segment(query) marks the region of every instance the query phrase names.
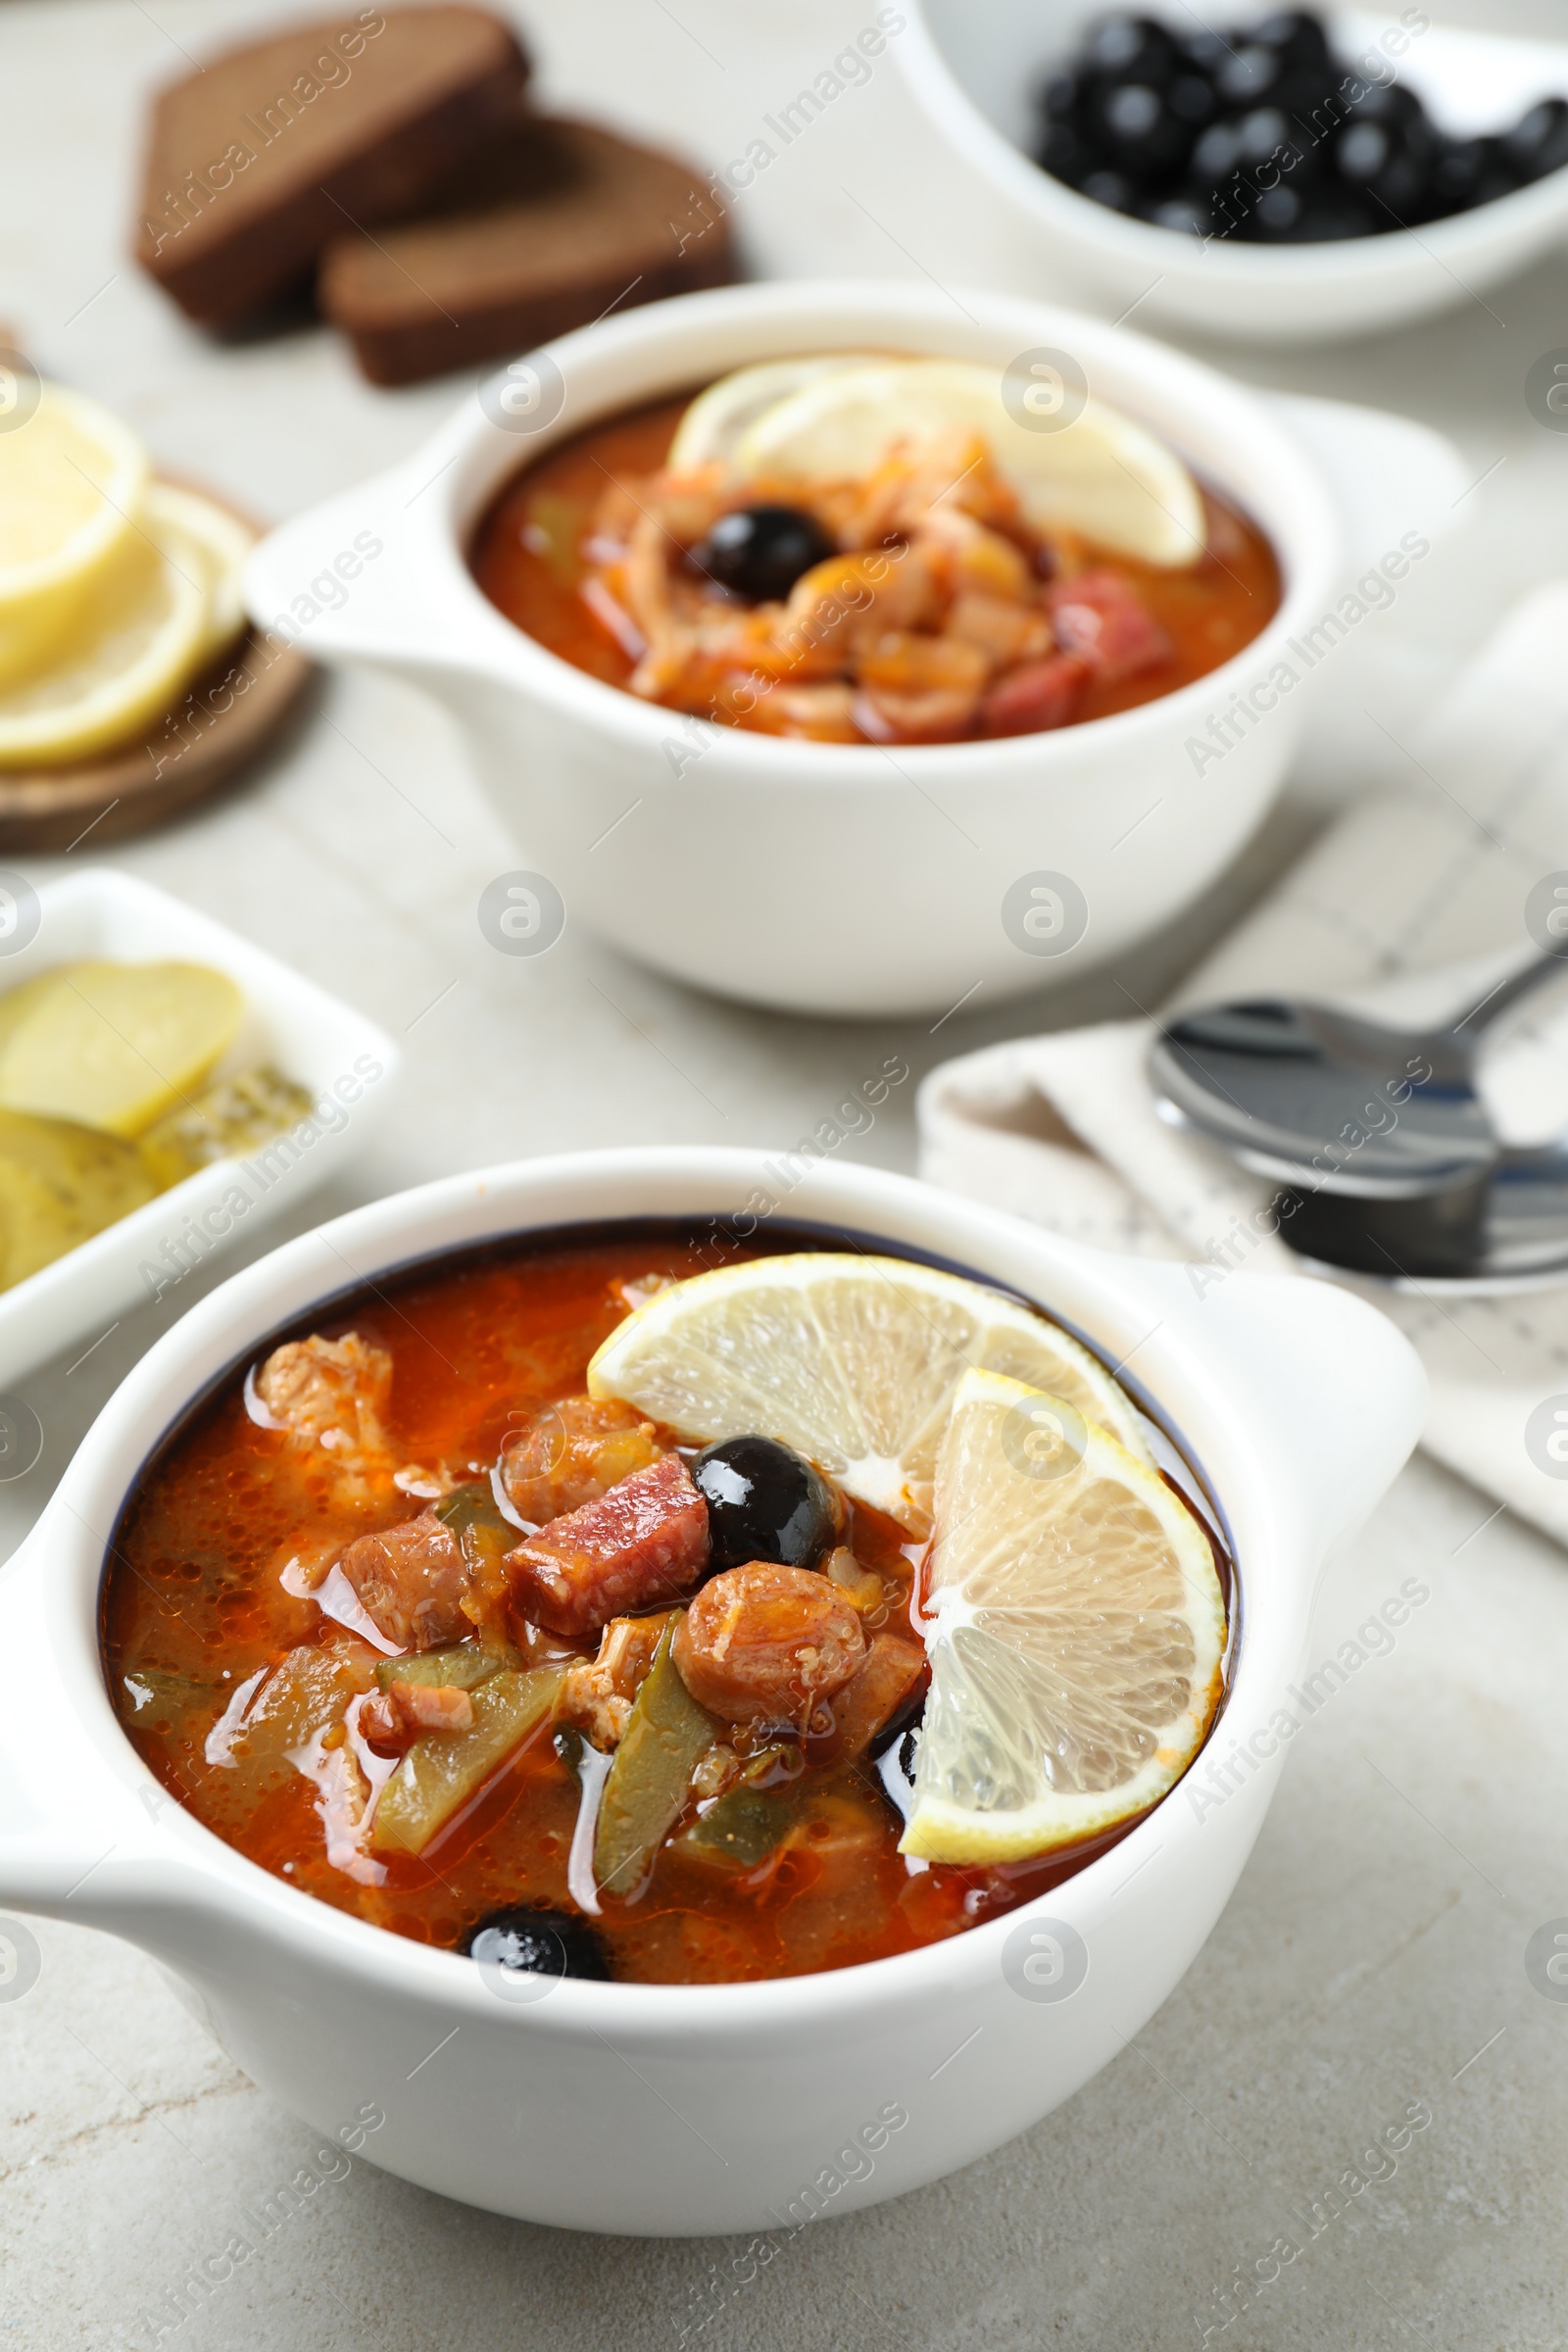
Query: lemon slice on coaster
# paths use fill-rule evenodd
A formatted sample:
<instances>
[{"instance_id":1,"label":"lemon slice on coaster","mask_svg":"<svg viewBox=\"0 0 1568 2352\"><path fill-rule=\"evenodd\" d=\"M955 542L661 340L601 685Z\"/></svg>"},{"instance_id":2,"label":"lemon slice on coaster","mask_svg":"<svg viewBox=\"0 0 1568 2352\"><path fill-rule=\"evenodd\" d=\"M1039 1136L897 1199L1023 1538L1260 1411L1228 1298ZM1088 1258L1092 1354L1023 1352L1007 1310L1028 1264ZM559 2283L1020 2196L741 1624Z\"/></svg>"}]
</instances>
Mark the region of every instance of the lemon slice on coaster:
<instances>
[{"instance_id":1,"label":"lemon slice on coaster","mask_svg":"<svg viewBox=\"0 0 1568 2352\"><path fill-rule=\"evenodd\" d=\"M1172 1788L1201 1743L1218 1706L1226 1633L1225 1605L1207 1535L1175 1494L1110 1435L1055 1398L989 1371L969 1371L958 1385L937 1466L934 1538L925 1592L932 1680L916 1754L913 1803L900 1850L933 1861L974 1866L1022 1859L1094 1836L1146 1809Z\"/></svg>"},{"instance_id":2,"label":"lemon slice on coaster","mask_svg":"<svg viewBox=\"0 0 1568 2352\"><path fill-rule=\"evenodd\" d=\"M735 472L817 483L860 478L870 472L898 440L917 440L957 427L984 438L1036 529L1070 528L1102 546L1167 568L1192 564L1204 551L1205 527L1201 499L1192 474L1170 449L1121 412L1090 397L1074 420L1052 430L1034 430L1018 421L1003 400L1003 371L957 361L893 360L872 362L812 379L765 408L740 432L731 457Z\"/></svg>"},{"instance_id":3,"label":"lemon slice on coaster","mask_svg":"<svg viewBox=\"0 0 1568 2352\"><path fill-rule=\"evenodd\" d=\"M132 1138L188 1096L232 1040L243 1010L243 993L226 975L206 966L173 962L131 964L84 960L42 975L0 1002L0 1107L69 1121L123 1138Z\"/></svg>"},{"instance_id":4,"label":"lemon slice on coaster","mask_svg":"<svg viewBox=\"0 0 1568 2352\"><path fill-rule=\"evenodd\" d=\"M208 601L207 626L197 658L201 662L213 658L240 634L247 620L240 585L243 566L258 538L258 533L231 512L203 495L166 483L155 483L147 493L143 518L155 526L161 523L172 527L198 549L204 561Z\"/></svg>"},{"instance_id":5,"label":"lemon slice on coaster","mask_svg":"<svg viewBox=\"0 0 1568 2352\"><path fill-rule=\"evenodd\" d=\"M706 1443L756 1431L795 1446L858 1498L887 1512L914 1534L927 1533L937 1453L955 1391L970 1365L986 1365L1065 1396L1079 1411L1115 1430L1128 1450L1148 1459L1135 1410L1109 1374L1075 1340L1020 1304L970 1281L917 1263L854 1253L800 1253L760 1259L700 1275L658 1294L612 1333L588 1366L589 1393L622 1397L680 1434Z\"/></svg>"},{"instance_id":6,"label":"lemon slice on coaster","mask_svg":"<svg viewBox=\"0 0 1568 2352\"><path fill-rule=\"evenodd\" d=\"M0 681L15 678L55 648L96 582L129 541L148 481L148 457L135 435L97 403L47 383L31 416L0 435Z\"/></svg>"},{"instance_id":7,"label":"lemon slice on coaster","mask_svg":"<svg viewBox=\"0 0 1568 2352\"><path fill-rule=\"evenodd\" d=\"M200 545L173 521L148 513L108 570L95 581L71 622L68 636L44 666L0 688L0 768L67 765L132 737L176 699L203 656L210 612L208 561Z\"/></svg>"},{"instance_id":8,"label":"lemon slice on coaster","mask_svg":"<svg viewBox=\"0 0 1568 2352\"><path fill-rule=\"evenodd\" d=\"M728 461L741 435L761 414L807 384L824 376L872 365L868 354L850 353L769 361L740 368L710 384L686 410L669 450L665 465L673 470L687 471L711 463Z\"/></svg>"}]
</instances>

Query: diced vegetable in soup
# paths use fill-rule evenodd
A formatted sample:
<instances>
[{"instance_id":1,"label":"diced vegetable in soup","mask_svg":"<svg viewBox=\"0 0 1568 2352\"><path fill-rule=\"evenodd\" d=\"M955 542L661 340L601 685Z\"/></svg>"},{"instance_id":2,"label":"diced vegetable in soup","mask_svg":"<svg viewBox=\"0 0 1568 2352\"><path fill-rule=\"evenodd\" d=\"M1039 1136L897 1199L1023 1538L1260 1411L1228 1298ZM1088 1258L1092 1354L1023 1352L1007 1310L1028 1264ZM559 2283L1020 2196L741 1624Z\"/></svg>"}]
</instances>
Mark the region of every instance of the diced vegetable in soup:
<instances>
[{"instance_id":1,"label":"diced vegetable in soup","mask_svg":"<svg viewBox=\"0 0 1568 2352\"><path fill-rule=\"evenodd\" d=\"M1231 1571L1202 1519L1152 1463L1143 1419L1098 1360L1050 1319L981 1285L913 1263L821 1250L786 1231L704 1273L706 1246L682 1229L650 1224L468 1254L381 1285L243 1365L147 1467L115 1539L105 1592L105 1662L121 1721L165 1787L221 1837L304 1892L406 1936L468 1953L483 1967L653 1983L770 1978L875 1960L951 1936L1028 1901L1114 1839L1170 1788L1205 1737L1224 1688Z\"/></svg>"},{"instance_id":2,"label":"diced vegetable in soup","mask_svg":"<svg viewBox=\"0 0 1568 2352\"><path fill-rule=\"evenodd\" d=\"M643 699L711 721L776 735L833 743L929 743L1031 734L1112 713L1167 694L1217 667L1258 635L1280 604L1279 567L1260 529L1137 420L1056 379L1011 383L1002 369L958 362L839 354L743 368L699 394L596 424L552 451L504 490L477 532L472 564L483 592L519 627L565 661Z\"/></svg>"}]
</instances>

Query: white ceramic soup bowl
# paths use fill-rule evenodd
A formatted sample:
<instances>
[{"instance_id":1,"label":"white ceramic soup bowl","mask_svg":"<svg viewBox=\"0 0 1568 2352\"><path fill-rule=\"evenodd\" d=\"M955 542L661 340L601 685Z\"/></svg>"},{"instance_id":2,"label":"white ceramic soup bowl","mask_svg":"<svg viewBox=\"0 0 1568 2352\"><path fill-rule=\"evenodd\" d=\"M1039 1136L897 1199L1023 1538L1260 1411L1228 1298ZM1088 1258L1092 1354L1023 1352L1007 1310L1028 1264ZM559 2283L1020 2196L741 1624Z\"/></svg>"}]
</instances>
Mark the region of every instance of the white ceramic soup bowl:
<instances>
[{"instance_id":1,"label":"white ceramic soup bowl","mask_svg":"<svg viewBox=\"0 0 1568 2352\"><path fill-rule=\"evenodd\" d=\"M446 1180L369 1206L287 1245L200 1301L144 1358L102 1411L34 1534L3 1574L5 1643L0 1656L0 1903L108 1929L155 1953L237 2065L321 2133L325 2164L345 2147L409 2180L480 2207L565 2227L655 2235L769 2229L881 2200L951 2172L1024 2130L1072 2093L1140 2031L1197 1956L1248 1859L1282 1761L1287 1685L1300 1667L1311 1596L1327 1547L1366 1515L1415 1442L1424 1385L1413 1351L1379 1313L1332 1287L1249 1276L1196 1293L1185 1268L1102 1255L913 1181L874 1171L811 1167L780 1206L790 1222L958 1265L1049 1306L1125 1373L1205 1478L1239 1562L1241 1634L1230 1699L1195 1773L1116 1846L1030 1907L935 1946L859 1967L770 1983L695 1987L530 1981L538 1999L504 2000L470 1960L387 1934L295 1890L217 1838L166 1795L121 1730L107 1695L97 1638L101 1580L121 1510L150 1450L213 1384L253 1359L274 1331L411 1261L494 1239L628 1216L738 1219L769 1181L761 1152L649 1149L539 1160Z\"/></svg>"},{"instance_id":2,"label":"white ceramic soup bowl","mask_svg":"<svg viewBox=\"0 0 1568 2352\"><path fill-rule=\"evenodd\" d=\"M1088 23L1107 13L1102 0L909 0L909 25L888 50L922 122L983 205L987 283L1077 293L1117 313L1136 302L1141 319L1255 343L1296 345L1379 333L1472 301L1568 237L1568 169L1475 210L1403 231L1318 245L1273 247L1223 237L1204 242L1111 212L1037 169L1027 151L1038 134L1034 98L1046 72L1072 56ZM1418 94L1440 128L1463 137L1502 131L1544 96L1568 96L1568 46L1435 23L1425 8L1391 6L1384 14L1343 9L1327 12L1334 49L1364 81L1398 79ZM939 270L948 257L956 216L973 236L980 227L975 205L953 202L952 175L933 172L925 156L924 181L949 184L945 207L911 186L908 215L915 248ZM1185 32L1201 23L1227 28L1267 15L1265 0L1189 6L1187 0L1152 0L1148 12Z\"/></svg>"},{"instance_id":3,"label":"white ceramic soup bowl","mask_svg":"<svg viewBox=\"0 0 1568 2352\"><path fill-rule=\"evenodd\" d=\"M1343 537L1320 466L1257 394L1155 343L1074 313L997 296L839 282L744 286L645 307L560 339L471 393L431 442L404 464L278 528L249 560L247 601L260 623L299 635L315 658L372 663L419 681L447 702L519 848L519 868L545 875L576 919L650 963L723 994L817 1013L940 1012L984 984L988 1000L1076 975L1173 916L1224 867L1266 810L1300 733L1313 681L1287 642L1319 621L1338 578ZM865 347L968 358L1002 369L1021 354L1066 351L1097 394L1145 421L1251 514L1274 543L1286 578L1283 606L1255 642L1205 679L1127 712L1044 734L977 743L880 748L798 743L680 717L582 673L526 637L484 599L468 571L466 547L493 496L518 469L590 423L774 355ZM1043 873L1068 879L1072 918L1033 942L1003 918L1008 889ZM1243 690L1259 701L1222 760L1188 748ZM1282 661L1300 684L1267 683Z\"/></svg>"}]
</instances>

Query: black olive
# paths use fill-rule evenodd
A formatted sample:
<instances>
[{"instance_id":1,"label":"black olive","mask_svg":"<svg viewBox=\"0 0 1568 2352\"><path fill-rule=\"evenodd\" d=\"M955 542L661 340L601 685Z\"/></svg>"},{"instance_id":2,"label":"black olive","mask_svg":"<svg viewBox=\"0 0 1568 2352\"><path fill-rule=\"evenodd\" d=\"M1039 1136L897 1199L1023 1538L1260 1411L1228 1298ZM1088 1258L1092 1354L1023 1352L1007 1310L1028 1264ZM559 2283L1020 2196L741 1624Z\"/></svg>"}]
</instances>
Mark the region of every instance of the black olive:
<instances>
[{"instance_id":1,"label":"black olive","mask_svg":"<svg viewBox=\"0 0 1568 2352\"><path fill-rule=\"evenodd\" d=\"M705 541L689 553L688 564L752 603L784 599L805 572L836 552L834 544L810 514L783 505L760 505L730 511L716 520Z\"/></svg>"},{"instance_id":2,"label":"black olive","mask_svg":"<svg viewBox=\"0 0 1568 2352\"><path fill-rule=\"evenodd\" d=\"M1250 28L1249 37L1252 43L1275 50L1291 65L1310 69L1321 74L1331 66L1331 56L1325 30L1320 22L1303 11L1280 11Z\"/></svg>"},{"instance_id":3,"label":"black olive","mask_svg":"<svg viewBox=\"0 0 1568 2352\"><path fill-rule=\"evenodd\" d=\"M1162 82L1169 79L1178 67L1179 53L1169 28L1150 19L1128 16L1114 16L1102 20L1089 33L1083 51L1085 66L1091 74L1118 79Z\"/></svg>"},{"instance_id":4,"label":"black olive","mask_svg":"<svg viewBox=\"0 0 1568 2352\"><path fill-rule=\"evenodd\" d=\"M1178 46L1182 59L1211 79L1232 50L1232 44L1220 31L1200 27L1190 31L1183 31L1178 38Z\"/></svg>"},{"instance_id":5,"label":"black olive","mask_svg":"<svg viewBox=\"0 0 1568 2352\"><path fill-rule=\"evenodd\" d=\"M1211 209L1206 200L1188 196L1154 200L1140 209L1140 216L1162 227L1197 236L1204 236L1212 232L1213 219Z\"/></svg>"},{"instance_id":6,"label":"black olive","mask_svg":"<svg viewBox=\"0 0 1568 2352\"><path fill-rule=\"evenodd\" d=\"M551 1911L515 1908L493 1914L473 1931L465 1949L477 1961L514 1974L533 1973L609 1982L611 1972L603 1946L593 1929L583 1920Z\"/></svg>"},{"instance_id":7,"label":"black olive","mask_svg":"<svg viewBox=\"0 0 1568 2352\"><path fill-rule=\"evenodd\" d=\"M810 1463L787 1446L760 1435L744 1435L710 1446L690 1463L690 1475L708 1503L711 1565L716 1571L758 1560L809 1569L834 1545L839 1528L832 1491Z\"/></svg>"},{"instance_id":8,"label":"black olive","mask_svg":"<svg viewBox=\"0 0 1568 2352\"><path fill-rule=\"evenodd\" d=\"M1054 176L1071 186L1078 186L1095 170L1098 160L1098 149L1071 123L1054 121L1049 123L1037 152L1036 161Z\"/></svg>"},{"instance_id":9,"label":"black olive","mask_svg":"<svg viewBox=\"0 0 1568 2352\"><path fill-rule=\"evenodd\" d=\"M1221 98L1233 106L1256 106L1269 98L1282 74L1284 61L1277 50L1256 45L1249 45L1233 52L1218 70L1215 76L1216 87Z\"/></svg>"},{"instance_id":10,"label":"black olive","mask_svg":"<svg viewBox=\"0 0 1568 2352\"><path fill-rule=\"evenodd\" d=\"M1297 242L1304 207L1302 197L1296 189L1282 183L1258 195L1252 215L1258 239L1267 242Z\"/></svg>"},{"instance_id":11,"label":"black olive","mask_svg":"<svg viewBox=\"0 0 1568 2352\"><path fill-rule=\"evenodd\" d=\"M1229 177L1241 158L1241 141L1237 125L1227 122L1216 122L1203 131L1196 142L1190 162L1190 176L1195 187L1202 191L1212 190Z\"/></svg>"},{"instance_id":12,"label":"black olive","mask_svg":"<svg viewBox=\"0 0 1568 2352\"><path fill-rule=\"evenodd\" d=\"M1290 147L1290 125L1284 114L1276 107L1268 106L1251 110L1243 117L1237 127L1240 161L1245 165L1265 165Z\"/></svg>"},{"instance_id":13,"label":"black olive","mask_svg":"<svg viewBox=\"0 0 1568 2352\"><path fill-rule=\"evenodd\" d=\"M1423 210L1435 141L1424 122L1400 122L1396 120L1352 120L1342 132L1334 150L1334 165L1342 180L1367 193L1375 220L1380 216L1387 226L1396 227Z\"/></svg>"},{"instance_id":14,"label":"black olive","mask_svg":"<svg viewBox=\"0 0 1568 2352\"><path fill-rule=\"evenodd\" d=\"M1329 186L1309 193L1305 199L1297 236L1293 241L1313 243L1345 240L1374 234L1378 224L1373 219L1371 208L1346 191ZM1384 215L1385 225L1393 225Z\"/></svg>"},{"instance_id":15,"label":"black olive","mask_svg":"<svg viewBox=\"0 0 1568 2352\"><path fill-rule=\"evenodd\" d=\"M1091 115L1091 130L1098 131L1106 157L1123 174L1147 184L1166 178L1184 163L1192 145L1193 128L1172 111L1165 92L1145 81L1107 83L1098 94Z\"/></svg>"},{"instance_id":16,"label":"black olive","mask_svg":"<svg viewBox=\"0 0 1568 2352\"><path fill-rule=\"evenodd\" d=\"M1302 9L1280 8L1249 27L1171 29L1144 17L1118 13L1089 27L1071 64L1054 72L1040 89L1042 132L1036 155L1043 168L1096 202L1175 232L1293 245L1379 234L1463 213L1568 165L1568 97L1544 98L1503 136L1458 140L1437 130L1417 94L1398 80L1369 82L1333 52L1323 19Z\"/></svg>"},{"instance_id":17,"label":"black olive","mask_svg":"<svg viewBox=\"0 0 1568 2352\"><path fill-rule=\"evenodd\" d=\"M1503 153L1524 180L1533 180L1561 168L1568 160L1568 104L1562 97L1550 97L1532 107L1502 141Z\"/></svg>"},{"instance_id":18,"label":"black olive","mask_svg":"<svg viewBox=\"0 0 1568 2352\"><path fill-rule=\"evenodd\" d=\"M1109 209L1127 213L1132 209L1135 193L1130 179L1122 172L1109 169L1091 172L1081 182L1081 192L1096 202Z\"/></svg>"},{"instance_id":19,"label":"black olive","mask_svg":"<svg viewBox=\"0 0 1568 2352\"><path fill-rule=\"evenodd\" d=\"M1068 72L1050 74L1042 86L1039 101L1042 114L1048 122L1070 122L1076 119L1080 94L1078 79L1074 74Z\"/></svg>"},{"instance_id":20,"label":"black olive","mask_svg":"<svg viewBox=\"0 0 1568 2352\"><path fill-rule=\"evenodd\" d=\"M1172 83L1166 95L1166 104L1176 120L1196 130L1200 129L1212 120L1216 111L1216 101L1210 83L1200 74L1187 74L1179 75Z\"/></svg>"}]
</instances>

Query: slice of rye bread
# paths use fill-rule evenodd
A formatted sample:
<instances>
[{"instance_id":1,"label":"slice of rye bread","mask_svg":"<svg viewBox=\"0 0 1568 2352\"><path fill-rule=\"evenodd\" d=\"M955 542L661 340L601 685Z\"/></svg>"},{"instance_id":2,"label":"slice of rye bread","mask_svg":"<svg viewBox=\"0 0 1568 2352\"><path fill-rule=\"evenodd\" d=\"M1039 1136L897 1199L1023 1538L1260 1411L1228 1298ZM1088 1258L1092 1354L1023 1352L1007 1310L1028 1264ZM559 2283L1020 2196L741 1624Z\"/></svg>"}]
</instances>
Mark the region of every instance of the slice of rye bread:
<instances>
[{"instance_id":1,"label":"slice of rye bread","mask_svg":"<svg viewBox=\"0 0 1568 2352\"><path fill-rule=\"evenodd\" d=\"M585 122L523 115L513 134L454 184L429 214L371 239L349 233L334 241L323 257L318 286L319 307L351 337L362 370L374 383L394 386L519 352L616 309L726 282L734 275L728 217L701 173Z\"/></svg>"},{"instance_id":2,"label":"slice of rye bread","mask_svg":"<svg viewBox=\"0 0 1568 2352\"><path fill-rule=\"evenodd\" d=\"M511 27L483 9L464 4L366 10L312 22L212 59L203 70L165 88L154 102L135 257L193 319L219 327L242 322L307 278L320 250L351 223L377 222L420 209L451 176L514 122L529 66Z\"/></svg>"}]
</instances>

